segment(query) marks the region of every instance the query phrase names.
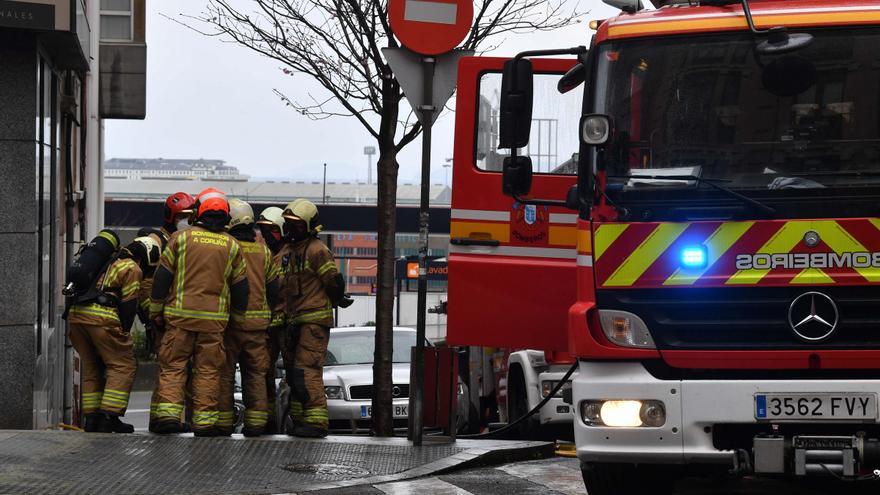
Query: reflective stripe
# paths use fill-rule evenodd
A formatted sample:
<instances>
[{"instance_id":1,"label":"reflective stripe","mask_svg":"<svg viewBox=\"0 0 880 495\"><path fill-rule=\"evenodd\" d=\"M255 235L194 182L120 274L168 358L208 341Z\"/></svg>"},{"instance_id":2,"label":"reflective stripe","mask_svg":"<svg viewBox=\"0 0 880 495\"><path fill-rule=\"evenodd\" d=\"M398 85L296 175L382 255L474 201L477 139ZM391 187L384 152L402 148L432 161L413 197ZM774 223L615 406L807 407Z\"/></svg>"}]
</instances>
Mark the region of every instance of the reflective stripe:
<instances>
[{"instance_id":1,"label":"reflective stripe","mask_svg":"<svg viewBox=\"0 0 880 495\"><path fill-rule=\"evenodd\" d=\"M69 312L72 314L81 314L97 316L110 319L114 321L118 322L119 320L116 310L94 303L86 305L74 305Z\"/></svg>"},{"instance_id":2,"label":"reflective stripe","mask_svg":"<svg viewBox=\"0 0 880 495\"><path fill-rule=\"evenodd\" d=\"M230 318L228 313L218 313L205 311L191 310L172 307L165 307L164 311L166 315L208 320L215 321L226 321Z\"/></svg>"},{"instance_id":3,"label":"reflective stripe","mask_svg":"<svg viewBox=\"0 0 880 495\"><path fill-rule=\"evenodd\" d=\"M333 269L336 269L336 265L334 261L328 261L322 265L318 268L317 273L319 276L324 274Z\"/></svg>"},{"instance_id":4,"label":"reflective stripe","mask_svg":"<svg viewBox=\"0 0 880 495\"><path fill-rule=\"evenodd\" d=\"M479 220L505 222L510 222L510 211L480 210L456 209L451 209L451 219L474 220Z\"/></svg>"},{"instance_id":5,"label":"reflective stripe","mask_svg":"<svg viewBox=\"0 0 880 495\"><path fill-rule=\"evenodd\" d=\"M265 426L268 420L269 415L267 411L253 410L245 410L244 415L244 420L245 424L256 426Z\"/></svg>"},{"instance_id":6,"label":"reflective stripe","mask_svg":"<svg viewBox=\"0 0 880 495\"><path fill-rule=\"evenodd\" d=\"M129 284L122 288L121 292L123 301L130 296L138 291L140 283L136 281Z\"/></svg>"},{"instance_id":7,"label":"reflective stripe","mask_svg":"<svg viewBox=\"0 0 880 495\"><path fill-rule=\"evenodd\" d=\"M578 215L576 214L550 213L549 218L550 223L556 223L573 224L577 223Z\"/></svg>"},{"instance_id":8,"label":"reflective stripe","mask_svg":"<svg viewBox=\"0 0 880 495\"><path fill-rule=\"evenodd\" d=\"M326 309L307 313L295 316L292 323L301 323L317 321L327 318L333 318L333 313L332 309Z\"/></svg>"},{"instance_id":9,"label":"reflective stripe","mask_svg":"<svg viewBox=\"0 0 880 495\"><path fill-rule=\"evenodd\" d=\"M219 415L219 411L194 411L192 418L193 425L198 426L209 426L213 425L218 421Z\"/></svg>"},{"instance_id":10,"label":"reflective stripe","mask_svg":"<svg viewBox=\"0 0 880 495\"><path fill-rule=\"evenodd\" d=\"M281 326L286 324L286 316L283 312L280 312L272 314L270 325L272 327Z\"/></svg>"},{"instance_id":11,"label":"reflective stripe","mask_svg":"<svg viewBox=\"0 0 880 495\"><path fill-rule=\"evenodd\" d=\"M592 267L593 265L593 257L590 255L586 255L578 254L577 257L577 266Z\"/></svg>"},{"instance_id":12,"label":"reflective stripe","mask_svg":"<svg viewBox=\"0 0 880 495\"><path fill-rule=\"evenodd\" d=\"M163 302L159 301L155 301L151 300L149 304L149 310L152 315L161 314L163 309Z\"/></svg>"},{"instance_id":13,"label":"reflective stripe","mask_svg":"<svg viewBox=\"0 0 880 495\"><path fill-rule=\"evenodd\" d=\"M688 227L690 223L664 223L657 226L630 255L611 275L602 285L606 286L632 286L644 273Z\"/></svg>"},{"instance_id":14,"label":"reflective stripe","mask_svg":"<svg viewBox=\"0 0 880 495\"><path fill-rule=\"evenodd\" d=\"M289 415L293 418L301 418L303 411L303 406L299 401L295 400L290 400L290 408Z\"/></svg>"},{"instance_id":15,"label":"reflective stripe","mask_svg":"<svg viewBox=\"0 0 880 495\"><path fill-rule=\"evenodd\" d=\"M176 285L175 304L176 308L183 308L183 296L185 267L186 243L187 234L184 230L178 238L178 251L176 267Z\"/></svg>"},{"instance_id":16,"label":"reflective stripe","mask_svg":"<svg viewBox=\"0 0 880 495\"><path fill-rule=\"evenodd\" d=\"M101 231L97 236L103 238L109 242L113 245L114 249L118 248L118 241L114 236L109 233L105 231Z\"/></svg>"},{"instance_id":17,"label":"reflective stripe","mask_svg":"<svg viewBox=\"0 0 880 495\"><path fill-rule=\"evenodd\" d=\"M156 411L155 413L157 418L171 417L172 418L179 419L184 407L183 404L171 403L158 403L156 406Z\"/></svg>"},{"instance_id":18,"label":"reflective stripe","mask_svg":"<svg viewBox=\"0 0 880 495\"><path fill-rule=\"evenodd\" d=\"M575 260L577 253L576 248L538 248L514 246L469 246L451 245L449 253L500 256L538 257L542 258L565 259Z\"/></svg>"},{"instance_id":19,"label":"reflective stripe","mask_svg":"<svg viewBox=\"0 0 880 495\"><path fill-rule=\"evenodd\" d=\"M229 282L232 269L233 253L238 246L237 242L233 242L224 270L223 279L223 288L221 289L220 298L218 304L218 312L225 312L227 303L229 298Z\"/></svg>"},{"instance_id":20,"label":"reflective stripe","mask_svg":"<svg viewBox=\"0 0 880 495\"><path fill-rule=\"evenodd\" d=\"M309 424L321 427L327 427L329 417L327 408L311 408L305 410L303 416L303 422Z\"/></svg>"},{"instance_id":21,"label":"reflective stripe","mask_svg":"<svg viewBox=\"0 0 880 495\"><path fill-rule=\"evenodd\" d=\"M234 411L219 411L216 422L215 421L214 425L223 427L234 426Z\"/></svg>"},{"instance_id":22,"label":"reflective stripe","mask_svg":"<svg viewBox=\"0 0 880 495\"><path fill-rule=\"evenodd\" d=\"M255 319L268 319L272 318L272 312L267 309L262 310L249 310L242 312L234 309L231 313L234 318Z\"/></svg>"}]
</instances>

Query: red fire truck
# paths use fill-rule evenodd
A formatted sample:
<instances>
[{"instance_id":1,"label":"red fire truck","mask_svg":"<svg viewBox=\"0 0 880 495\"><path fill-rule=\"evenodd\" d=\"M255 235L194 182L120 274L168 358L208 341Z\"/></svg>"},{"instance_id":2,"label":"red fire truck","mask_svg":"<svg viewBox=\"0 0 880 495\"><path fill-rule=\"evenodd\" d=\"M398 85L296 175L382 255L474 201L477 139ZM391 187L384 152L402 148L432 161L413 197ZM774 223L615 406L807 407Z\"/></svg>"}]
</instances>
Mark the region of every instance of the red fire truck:
<instances>
[{"instance_id":1,"label":"red fire truck","mask_svg":"<svg viewBox=\"0 0 880 495\"><path fill-rule=\"evenodd\" d=\"M596 30L588 47L524 52L513 59L467 58L459 65L449 279L448 342L455 345L478 345L568 352L579 359L572 395L577 452L590 494L665 493L680 475L725 470L740 474L877 478L880 466L880 427L877 423L880 380L880 50L880 0L719 0L659 3L649 11L637 0L606 0L622 9L619 16L590 24Z\"/></svg>"}]
</instances>

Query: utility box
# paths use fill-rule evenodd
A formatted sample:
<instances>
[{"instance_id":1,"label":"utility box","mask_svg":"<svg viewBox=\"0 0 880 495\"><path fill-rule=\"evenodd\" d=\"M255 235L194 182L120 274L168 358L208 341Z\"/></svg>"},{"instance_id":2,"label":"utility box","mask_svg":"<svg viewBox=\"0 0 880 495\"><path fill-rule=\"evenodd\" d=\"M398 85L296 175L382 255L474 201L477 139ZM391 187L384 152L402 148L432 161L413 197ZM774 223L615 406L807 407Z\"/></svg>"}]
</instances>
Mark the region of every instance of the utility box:
<instances>
[{"instance_id":1,"label":"utility box","mask_svg":"<svg viewBox=\"0 0 880 495\"><path fill-rule=\"evenodd\" d=\"M458 354L456 348L442 347L425 347L423 423L424 428L441 429L447 436L454 437L456 432L458 397Z\"/></svg>"}]
</instances>

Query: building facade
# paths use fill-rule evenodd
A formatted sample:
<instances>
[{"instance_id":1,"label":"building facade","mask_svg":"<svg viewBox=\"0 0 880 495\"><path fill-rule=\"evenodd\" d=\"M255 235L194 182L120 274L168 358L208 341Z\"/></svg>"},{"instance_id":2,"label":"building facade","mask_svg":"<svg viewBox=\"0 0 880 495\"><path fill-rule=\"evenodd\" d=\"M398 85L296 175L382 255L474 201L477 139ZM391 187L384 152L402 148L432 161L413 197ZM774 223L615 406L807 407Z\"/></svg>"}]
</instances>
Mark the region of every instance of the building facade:
<instances>
[{"instance_id":1,"label":"building facade","mask_svg":"<svg viewBox=\"0 0 880 495\"><path fill-rule=\"evenodd\" d=\"M125 84L102 88L100 82L101 41L98 35L103 7L128 8L131 23L137 17L136 6L139 1L142 24L143 0L0 0L0 109L0 188L3 205L0 216L0 237L4 255L0 259L0 347L5 351L0 367L0 428L40 428L77 419L77 359L66 337L66 325L61 317L65 303L61 291L67 267L78 249L103 226L103 200L101 158L101 100L118 98L118 91L127 90Z\"/></svg>"}]
</instances>

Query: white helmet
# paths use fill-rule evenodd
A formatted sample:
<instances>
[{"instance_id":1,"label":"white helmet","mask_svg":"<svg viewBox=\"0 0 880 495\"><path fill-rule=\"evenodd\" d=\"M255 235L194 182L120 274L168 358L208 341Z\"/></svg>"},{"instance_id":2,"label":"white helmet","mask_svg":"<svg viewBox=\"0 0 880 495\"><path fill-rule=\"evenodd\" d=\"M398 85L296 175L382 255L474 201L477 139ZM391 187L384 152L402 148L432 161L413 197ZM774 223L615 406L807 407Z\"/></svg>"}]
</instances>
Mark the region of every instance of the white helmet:
<instances>
[{"instance_id":1,"label":"white helmet","mask_svg":"<svg viewBox=\"0 0 880 495\"><path fill-rule=\"evenodd\" d=\"M229 210L230 220L227 228L231 229L239 225L252 225L254 222L254 215L252 207L246 202L236 198L229 199Z\"/></svg>"},{"instance_id":2,"label":"white helmet","mask_svg":"<svg viewBox=\"0 0 880 495\"><path fill-rule=\"evenodd\" d=\"M161 250L159 242L153 236L142 236L135 239L126 247L132 255L138 255L142 260L142 268L156 268L160 262Z\"/></svg>"}]
</instances>

